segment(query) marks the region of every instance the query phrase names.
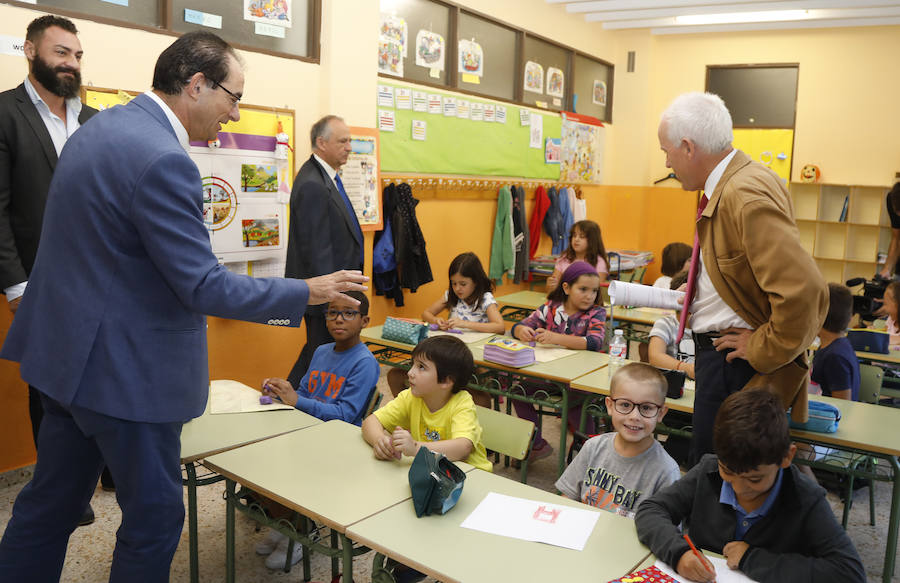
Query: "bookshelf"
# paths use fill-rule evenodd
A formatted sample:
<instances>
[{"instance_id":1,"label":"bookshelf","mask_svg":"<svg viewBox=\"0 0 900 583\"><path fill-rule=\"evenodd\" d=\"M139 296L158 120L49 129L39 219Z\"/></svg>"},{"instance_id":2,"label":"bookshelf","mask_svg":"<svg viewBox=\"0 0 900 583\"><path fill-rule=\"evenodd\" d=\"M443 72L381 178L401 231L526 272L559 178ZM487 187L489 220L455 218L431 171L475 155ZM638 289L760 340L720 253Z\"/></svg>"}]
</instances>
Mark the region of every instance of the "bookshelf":
<instances>
[{"instance_id":1,"label":"bookshelf","mask_svg":"<svg viewBox=\"0 0 900 583\"><path fill-rule=\"evenodd\" d=\"M871 278L879 268L879 253L886 254L890 240L891 230L884 199L890 187L826 184L790 183L790 189L802 245L814 258L826 281L843 283L847 280L856 277Z\"/></svg>"}]
</instances>

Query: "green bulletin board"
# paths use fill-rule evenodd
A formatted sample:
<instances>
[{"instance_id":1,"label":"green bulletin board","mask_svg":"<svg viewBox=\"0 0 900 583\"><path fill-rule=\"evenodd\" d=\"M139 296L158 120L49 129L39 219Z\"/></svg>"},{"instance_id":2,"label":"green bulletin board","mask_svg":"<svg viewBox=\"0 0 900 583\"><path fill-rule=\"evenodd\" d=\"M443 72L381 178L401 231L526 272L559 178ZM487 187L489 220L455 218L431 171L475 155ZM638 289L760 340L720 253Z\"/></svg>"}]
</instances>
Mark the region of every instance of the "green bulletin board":
<instances>
[{"instance_id":1,"label":"green bulletin board","mask_svg":"<svg viewBox=\"0 0 900 583\"><path fill-rule=\"evenodd\" d=\"M520 107L509 104L421 86L392 83L380 78L378 84L392 87L396 93L396 87L410 87L414 90L476 102L505 106L507 113L506 123L487 122L403 109L393 109L395 117L395 132L380 131L381 145L381 172L405 172L538 178L558 180L560 171L560 164L546 164L544 160L544 146L547 138L561 138L562 117L555 113L539 113L543 118L543 146L539 149L529 147L530 128L520 124ZM412 140L412 123L413 119L426 121L426 141Z\"/></svg>"}]
</instances>

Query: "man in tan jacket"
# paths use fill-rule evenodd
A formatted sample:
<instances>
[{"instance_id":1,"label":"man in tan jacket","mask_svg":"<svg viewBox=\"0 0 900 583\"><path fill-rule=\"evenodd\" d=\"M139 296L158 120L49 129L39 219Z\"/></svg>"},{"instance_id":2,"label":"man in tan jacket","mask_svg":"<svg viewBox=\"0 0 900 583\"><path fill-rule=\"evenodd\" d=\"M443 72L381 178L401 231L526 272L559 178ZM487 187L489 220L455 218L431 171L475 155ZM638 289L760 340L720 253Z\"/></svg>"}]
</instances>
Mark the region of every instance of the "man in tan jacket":
<instances>
[{"instance_id":1,"label":"man in tan jacket","mask_svg":"<svg viewBox=\"0 0 900 583\"><path fill-rule=\"evenodd\" d=\"M696 346L696 391L690 464L696 463L702 455L713 451L712 428L719 406L729 394L750 386L767 386L779 395L785 408L792 408L792 417L803 422L808 418L807 401L808 369L805 352L824 322L828 305L828 289L812 257L801 246L789 193L779 176L732 146L732 120L722 100L713 94L689 93L677 97L662 115L658 133L661 148L666 154L666 165L673 170L686 191L704 190L697 226L700 252L694 296L690 306L690 323Z\"/></svg>"}]
</instances>

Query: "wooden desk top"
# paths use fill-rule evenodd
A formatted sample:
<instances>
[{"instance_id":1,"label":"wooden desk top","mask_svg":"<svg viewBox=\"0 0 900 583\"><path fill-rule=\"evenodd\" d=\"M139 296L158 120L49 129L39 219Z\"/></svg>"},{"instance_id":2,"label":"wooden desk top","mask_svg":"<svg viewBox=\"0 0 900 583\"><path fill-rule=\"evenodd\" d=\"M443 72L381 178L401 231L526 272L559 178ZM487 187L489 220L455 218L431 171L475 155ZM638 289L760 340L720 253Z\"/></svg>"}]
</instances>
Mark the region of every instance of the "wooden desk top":
<instances>
[{"instance_id":1,"label":"wooden desk top","mask_svg":"<svg viewBox=\"0 0 900 583\"><path fill-rule=\"evenodd\" d=\"M467 583L510 581L607 581L631 572L650 553L638 540L633 521L598 509L599 519L583 551L579 551L476 531L459 526L489 492L495 492L523 498L593 510L589 507L536 488L476 469L468 474L462 495L457 505L445 515L416 518L412 504L400 504L355 524L346 531L349 537L445 582L463 581Z\"/></svg>"},{"instance_id":2,"label":"wooden desk top","mask_svg":"<svg viewBox=\"0 0 900 583\"><path fill-rule=\"evenodd\" d=\"M534 291L520 291L514 293L501 296L495 298L498 303L502 305L535 310L546 302L546 293Z\"/></svg>"},{"instance_id":3,"label":"wooden desk top","mask_svg":"<svg viewBox=\"0 0 900 583\"><path fill-rule=\"evenodd\" d=\"M860 361L879 362L891 363L896 364L900 364L900 351L891 350L886 354L865 352L859 351L855 353Z\"/></svg>"},{"instance_id":4,"label":"wooden desk top","mask_svg":"<svg viewBox=\"0 0 900 583\"><path fill-rule=\"evenodd\" d=\"M578 378L570 383L570 388L581 390L587 392L604 395L609 395L610 385L610 367L608 366ZM693 381L687 380L683 396L678 399L667 398L666 403L671 410L676 410L689 413L693 413L694 403L694 389L687 386L693 387Z\"/></svg>"},{"instance_id":5,"label":"wooden desk top","mask_svg":"<svg viewBox=\"0 0 900 583\"><path fill-rule=\"evenodd\" d=\"M675 310L664 310L653 308L626 308L622 306L614 306L612 310L612 316L617 320L651 326L658 320L666 316L675 314Z\"/></svg>"},{"instance_id":6,"label":"wooden desk top","mask_svg":"<svg viewBox=\"0 0 900 583\"><path fill-rule=\"evenodd\" d=\"M206 458L205 464L213 470L332 528L342 533L350 525L394 505L411 499L407 473L413 458L405 457L400 461L382 461L375 459L370 446L364 442L360 428L336 419L305 429ZM471 471L469 464L459 463L460 468Z\"/></svg>"},{"instance_id":7,"label":"wooden desk top","mask_svg":"<svg viewBox=\"0 0 900 583\"><path fill-rule=\"evenodd\" d=\"M184 424L181 435L181 462L188 463L218 453L322 423L320 419L297 410L279 410L259 412L210 415L208 402L207 408L203 415Z\"/></svg>"},{"instance_id":8,"label":"wooden desk top","mask_svg":"<svg viewBox=\"0 0 900 583\"><path fill-rule=\"evenodd\" d=\"M609 354L584 350L577 350L574 354L544 363L537 362L526 367L518 368L509 367L496 363L484 360L483 355L485 341L468 346L472 352L476 365L494 369L520 373L557 382L569 383L579 377L606 366L609 361Z\"/></svg>"}]
</instances>

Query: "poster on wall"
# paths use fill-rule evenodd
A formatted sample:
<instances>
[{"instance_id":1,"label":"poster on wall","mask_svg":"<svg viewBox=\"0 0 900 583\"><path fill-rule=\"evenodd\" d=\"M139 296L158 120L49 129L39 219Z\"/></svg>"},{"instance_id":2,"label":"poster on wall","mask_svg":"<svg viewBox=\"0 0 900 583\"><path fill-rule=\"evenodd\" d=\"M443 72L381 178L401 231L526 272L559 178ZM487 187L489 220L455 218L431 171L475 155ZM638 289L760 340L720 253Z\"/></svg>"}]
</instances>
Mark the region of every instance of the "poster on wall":
<instances>
[{"instance_id":1,"label":"poster on wall","mask_svg":"<svg viewBox=\"0 0 900 583\"><path fill-rule=\"evenodd\" d=\"M547 81L546 94L553 97L560 98L564 97L564 74L559 68L549 67L547 71Z\"/></svg>"},{"instance_id":2,"label":"poster on wall","mask_svg":"<svg viewBox=\"0 0 900 583\"><path fill-rule=\"evenodd\" d=\"M341 178L362 230L379 230L383 227L381 211L381 193L379 187L379 159L377 130L368 128L351 127L351 152L346 163L341 170Z\"/></svg>"},{"instance_id":3,"label":"poster on wall","mask_svg":"<svg viewBox=\"0 0 900 583\"><path fill-rule=\"evenodd\" d=\"M421 30L417 33L416 42L416 65L422 67L440 71L444 71L444 39L442 35L429 31Z\"/></svg>"},{"instance_id":4,"label":"poster on wall","mask_svg":"<svg viewBox=\"0 0 900 583\"><path fill-rule=\"evenodd\" d=\"M561 138L546 138L545 149L545 164L560 164L561 146Z\"/></svg>"},{"instance_id":5,"label":"poster on wall","mask_svg":"<svg viewBox=\"0 0 900 583\"><path fill-rule=\"evenodd\" d=\"M601 106L606 106L607 102L607 88L606 83L600 80L594 80L593 83L592 100L593 104Z\"/></svg>"},{"instance_id":6,"label":"poster on wall","mask_svg":"<svg viewBox=\"0 0 900 583\"><path fill-rule=\"evenodd\" d=\"M243 0L244 8L243 13L244 19L250 21L276 25L287 28L292 27L292 0Z\"/></svg>"},{"instance_id":7,"label":"poster on wall","mask_svg":"<svg viewBox=\"0 0 900 583\"><path fill-rule=\"evenodd\" d=\"M561 134L560 171L560 181L599 183L602 179L603 126L598 122L586 123L590 118L567 113L563 117Z\"/></svg>"},{"instance_id":8,"label":"poster on wall","mask_svg":"<svg viewBox=\"0 0 900 583\"><path fill-rule=\"evenodd\" d=\"M544 90L544 74L543 67L538 63L531 61L525 63L524 86L524 90L530 92L542 94Z\"/></svg>"},{"instance_id":9,"label":"poster on wall","mask_svg":"<svg viewBox=\"0 0 900 583\"><path fill-rule=\"evenodd\" d=\"M379 39L392 40L400 44L400 53L403 57L407 57L407 24L404 18L394 15L381 13Z\"/></svg>"},{"instance_id":10,"label":"poster on wall","mask_svg":"<svg viewBox=\"0 0 900 583\"><path fill-rule=\"evenodd\" d=\"M459 58L459 66L458 71L463 74L472 75L479 78L483 77L484 63L484 57L483 50L480 44L473 40L460 39L458 48Z\"/></svg>"},{"instance_id":11,"label":"poster on wall","mask_svg":"<svg viewBox=\"0 0 900 583\"><path fill-rule=\"evenodd\" d=\"M393 39L380 37L378 47L378 72L400 77L403 77L403 59L401 43Z\"/></svg>"}]
</instances>

